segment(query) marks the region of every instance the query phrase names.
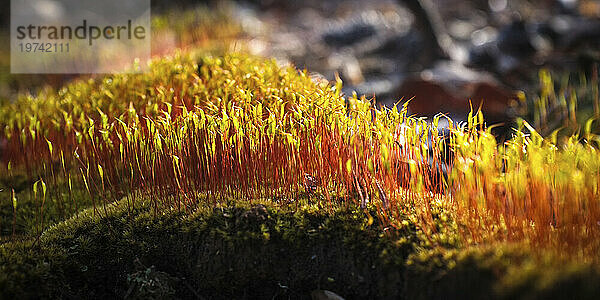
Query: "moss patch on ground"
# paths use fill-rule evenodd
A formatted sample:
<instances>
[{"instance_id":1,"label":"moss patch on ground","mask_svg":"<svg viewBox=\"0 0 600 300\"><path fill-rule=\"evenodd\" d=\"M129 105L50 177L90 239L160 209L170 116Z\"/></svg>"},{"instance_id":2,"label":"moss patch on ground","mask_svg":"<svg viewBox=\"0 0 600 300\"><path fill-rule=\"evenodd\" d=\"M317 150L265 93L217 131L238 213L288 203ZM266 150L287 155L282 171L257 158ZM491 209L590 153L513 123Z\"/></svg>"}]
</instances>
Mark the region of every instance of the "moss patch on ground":
<instances>
[{"instance_id":1,"label":"moss patch on ground","mask_svg":"<svg viewBox=\"0 0 600 300\"><path fill-rule=\"evenodd\" d=\"M592 298L600 292L600 272L591 265L559 265L557 261L533 259L531 253L521 248L504 246L463 250L423 248L422 236L412 222L396 230L383 230L376 220L372 225L366 213L375 213L350 207L336 209L330 212L305 206L296 209L244 204L225 208L201 209L192 215L174 211L156 213L148 206L128 210L124 199L104 217L94 217L91 209L52 227L38 239L6 243L0 247L0 290L3 297L36 298L217 298L309 298L311 290L322 289L333 291L348 299L376 299L503 298L558 298L574 296L580 299Z\"/></svg>"}]
</instances>

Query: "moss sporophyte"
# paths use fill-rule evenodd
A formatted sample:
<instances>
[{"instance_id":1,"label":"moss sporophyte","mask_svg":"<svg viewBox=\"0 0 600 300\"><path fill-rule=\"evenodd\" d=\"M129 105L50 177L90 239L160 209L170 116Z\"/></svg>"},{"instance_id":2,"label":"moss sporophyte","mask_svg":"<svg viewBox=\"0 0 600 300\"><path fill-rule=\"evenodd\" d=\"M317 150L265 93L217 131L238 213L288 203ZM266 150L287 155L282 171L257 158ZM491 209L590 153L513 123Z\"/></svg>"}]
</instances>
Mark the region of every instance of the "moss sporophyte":
<instances>
[{"instance_id":1,"label":"moss sporophyte","mask_svg":"<svg viewBox=\"0 0 600 300\"><path fill-rule=\"evenodd\" d=\"M199 56L192 53L180 52L173 56L150 61L147 74L123 74L77 80L57 90L47 89L34 96L24 95L0 108L1 138L7 142L2 154L2 168L25 170L41 183L50 184L46 196L34 193L41 209L55 202L64 208L73 201L74 185L82 188L97 214L104 214L115 201L126 197L132 211L144 196L157 204L153 207L157 213L165 207L191 212L200 204L218 207L234 199L253 201L268 199L280 204L299 205L291 200L305 195L325 209L347 205L377 208L377 217L387 227L400 229L404 214L414 215L424 233L431 236L439 232L438 216L455 223L461 240L467 244L480 244L486 241L523 241L537 246L597 253L600 212L598 203L600 159L592 129L583 140L576 136L560 141L545 139L525 121L515 130L512 139L498 145L480 111L469 113L467 122L459 126L449 119L447 133L441 134L437 127L441 114L431 122L407 114L406 107L377 108L366 98L341 94L341 79L332 86L323 81L314 82L307 72L280 66L274 61L238 53L229 53L222 56Z\"/></svg>"}]
</instances>

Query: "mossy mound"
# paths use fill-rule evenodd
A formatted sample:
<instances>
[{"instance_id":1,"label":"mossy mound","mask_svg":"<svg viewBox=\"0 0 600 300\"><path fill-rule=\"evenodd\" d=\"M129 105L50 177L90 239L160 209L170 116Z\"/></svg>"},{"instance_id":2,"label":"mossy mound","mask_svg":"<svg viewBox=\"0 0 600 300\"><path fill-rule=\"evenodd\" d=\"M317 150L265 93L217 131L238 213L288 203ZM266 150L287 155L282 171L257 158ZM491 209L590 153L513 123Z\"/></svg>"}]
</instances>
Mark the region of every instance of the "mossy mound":
<instances>
[{"instance_id":1,"label":"mossy mound","mask_svg":"<svg viewBox=\"0 0 600 300\"><path fill-rule=\"evenodd\" d=\"M416 235L414 226L408 226L396 233L409 238L400 243L391 235L384 235L377 223L369 225L364 212L343 207L329 214L318 210L302 209L297 212L277 210L260 205L249 208L238 207L208 210L189 215L174 212L155 215L152 210L142 208L129 213L124 209L117 209L100 219L92 217L91 211L86 211L77 217L52 227L41 237L39 242L9 243L2 246L0 285L3 296L78 298L156 297L195 298L199 296L210 298L270 298L277 295L296 298L308 297L311 291L319 288L332 290L351 298L378 297L400 297L403 270L397 266L414 250Z\"/></svg>"},{"instance_id":2,"label":"mossy mound","mask_svg":"<svg viewBox=\"0 0 600 300\"><path fill-rule=\"evenodd\" d=\"M596 297L600 291L600 274L596 268L589 266L558 266L558 262L534 260L527 250L505 247L464 250L422 249L418 229L411 223L396 231L383 230L377 221L370 225L365 211L348 208L339 208L329 213L308 207L294 211L261 205L206 209L190 215L174 211L156 214L148 207L129 211L122 204L100 219L89 210L46 231L38 241L13 242L0 246L0 291L3 298L197 298L218 299L309 298L311 290L322 289L333 291L348 299L407 299L510 298L560 298L573 295L580 299Z\"/></svg>"},{"instance_id":3,"label":"mossy mound","mask_svg":"<svg viewBox=\"0 0 600 300\"><path fill-rule=\"evenodd\" d=\"M403 295L408 299L596 299L600 292L600 270L592 264L573 263L561 260L551 255L541 257L532 255L532 250L516 245L504 244L469 249L435 250L418 252L411 256L405 266L406 270L405 275L407 279Z\"/></svg>"}]
</instances>

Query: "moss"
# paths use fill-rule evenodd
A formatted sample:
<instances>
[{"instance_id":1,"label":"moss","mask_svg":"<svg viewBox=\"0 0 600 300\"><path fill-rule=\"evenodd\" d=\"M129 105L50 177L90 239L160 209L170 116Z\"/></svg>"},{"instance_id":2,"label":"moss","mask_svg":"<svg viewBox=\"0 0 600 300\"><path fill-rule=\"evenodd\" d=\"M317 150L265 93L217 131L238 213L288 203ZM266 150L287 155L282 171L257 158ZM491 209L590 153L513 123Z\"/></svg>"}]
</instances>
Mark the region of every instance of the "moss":
<instances>
[{"instance_id":1,"label":"moss","mask_svg":"<svg viewBox=\"0 0 600 300\"><path fill-rule=\"evenodd\" d=\"M28 241L24 242L12 243L5 244L0 247L0 292L2 299L18 299L53 298L60 290L55 287L69 287L65 284L60 284L65 277L64 273L66 269L57 269L53 266L60 265L64 262L64 255L56 249L52 248L47 248L42 251L37 247L34 246L35 241ZM49 282L55 283L50 286Z\"/></svg>"},{"instance_id":2,"label":"moss","mask_svg":"<svg viewBox=\"0 0 600 300\"><path fill-rule=\"evenodd\" d=\"M405 282L404 296L409 299L563 299L594 299L600 292L600 274L597 266L561 261L549 254L542 257L532 256L532 250L520 245L511 245L501 244L497 245L458 250L447 250L439 249L415 253L407 261L406 276L411 279Z\"/></svg>"},{"instance_id":3,"label":"moss","mask_svg":"<svg viewBox=\"0 0 600 300\"><path fill-rule=\"evenodd\" d=\"M363 211L341 208L330 214L303 209L294 212L260 205L251 208L235 207L203 210L191 215L173 212L156 215L148 208L140 208L130 213L123 207L117 208L102 218L95 218L89 210L72 219L57 225L43 234L38 245L10 243L3 246L3 259L12 266L10 256L19 253L31 253L33 267L22 274L29 281L20 281L5 277L0 284L8 291L17 295L25 291L32 280L47 278L34 283L41 286L39 295L56 295L69 298L85 298L134 296L152 289L140 290L144 282L152 282L152 273L163 279L154 285L163 287L168 291L172 289L175 297L193 298L196 294L211 298L266 297L280 296L305 297L318 288L335 291L347 297L399 297L403 270L396 265L412 251L412 242L392 243L393 236L382 235L381 227L376 223L369 226ZM13 251L18 246L28 251ZM387 257L398 257L401 259L382 259ZM51 258L43 260L50 252Z\"/></svg>"},{"instance_id":4,"label":"moss","mask_svg":"<svg viewBox=\"0 0 600 300\"><path fill-rule=\"evenodd\" d=\"M408 222L401 229L384 231L376 219L370 226L365 211L349 207L336 209L328 213L305 205L296 210L259 204L249 205L239 201L237 206L214 208L202 208L190 215L173 210L162 210L158 215L146 205L129 211L125 202L121 202L100 219L88 210L47 230L38 241L11 242L0 246L0 290L3 296L67 298L199 298L271 298L276 297L307 298L314 289L331 290L347 298L407 299L508 298L550 298L574 294L582 298L596 296L600 277L597 269L590 265L563 264L549 259L543 261L535 260L528 249L504 245L466 249L426 248L415 225Z\"/></svg>"}]
</instances>

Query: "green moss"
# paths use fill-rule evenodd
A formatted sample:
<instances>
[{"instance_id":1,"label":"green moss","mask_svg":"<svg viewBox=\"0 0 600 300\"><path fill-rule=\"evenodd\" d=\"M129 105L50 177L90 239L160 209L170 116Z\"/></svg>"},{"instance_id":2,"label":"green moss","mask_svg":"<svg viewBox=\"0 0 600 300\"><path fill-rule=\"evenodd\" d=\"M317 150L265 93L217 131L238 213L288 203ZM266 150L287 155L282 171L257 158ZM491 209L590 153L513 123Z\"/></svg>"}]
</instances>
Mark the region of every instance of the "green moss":
<instances>
[{"instance_id":1,"label":"green moss","mask_svg":"<svg viewBox=\"0 0 600 300\"><path fill-rule=\"evenodd\" d=\"M88 210L47 230L38 241L11 242L0 246L0 291L3 296L69 298L198 298L271 298L275 296L307 299L313 289L331 290L347 298L407 299L510 298L555 298L568 295L584 298L596 295L600 275L594 266L565 264L549 259L541 261L533 258L529 250L507 245L463 250L443 248L427 249L416 226L411 223L395 231L383 230L376 220L370 226L365 211L352 208L338 208L328 213L305 205L296 210L259 204L252 205L242 202L237 206L218 208L201 208L193 214L164 210L157 215L147 205L129 210L124 199L100 219Z\"/></svg>"},{"instance_id":2,"label":"green moss","mask_svg":"<svg viewBox=\"0 0 600 300\"><path fill-rule=\"evenodd\" d=\"M337 291L347 297L361 297L378 296L399 297L403 270L396 264L412 252L414 242L392 243L393 236L382 235L381 228L377 223L367 226L364 212L345 208L336 210L330 214L305 210L279 210L261 205L250 208L234 207L199 211L192 215L173 212L156 215L148 208L140 208L130 213L123 207L116 209L101 219L94 218L89 210L72 219L54 226L41 237L38 247L27 244L10 243L3 246L3 259L11 266L9 255L18 255L12 250L17 245L37 254L31 255L33 267L24 275L29 281L16 281L8 277L2 279L2 285L15 294L22 293L30 281L43 276L46 280L39 280L41 295L57 293L62 297L107 297L111 298L148 293L152 286L163 286L162 292L172 291L175 297L194 298L196 293L208 297L226 298L246 296L263 298L277 295L306 298L312 290L319 288ZM41 258L48 255L52 252L52 258L45 262ZM387 256L396 257L401 259L381 259ZM154 273L159 280L152 281Z\"/></svg>"},{"instance_id":3,"label":"green moss","mask_svg":"<svg viewBox=\"0 0 600 300\"><path fill-rule=\"evenodd\" d=\"M586 264L576 264L559 260L549 254L541 257L532 256L532 250L516 245L498 245L459 250L447 250L439 249L415 253L407 260L406 276L411 279L405 282L405 297L411 299L595 299L600 292L600 274L597 266Z\"/></svg>"}]
</instances>

